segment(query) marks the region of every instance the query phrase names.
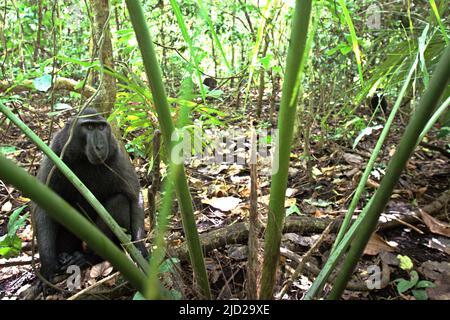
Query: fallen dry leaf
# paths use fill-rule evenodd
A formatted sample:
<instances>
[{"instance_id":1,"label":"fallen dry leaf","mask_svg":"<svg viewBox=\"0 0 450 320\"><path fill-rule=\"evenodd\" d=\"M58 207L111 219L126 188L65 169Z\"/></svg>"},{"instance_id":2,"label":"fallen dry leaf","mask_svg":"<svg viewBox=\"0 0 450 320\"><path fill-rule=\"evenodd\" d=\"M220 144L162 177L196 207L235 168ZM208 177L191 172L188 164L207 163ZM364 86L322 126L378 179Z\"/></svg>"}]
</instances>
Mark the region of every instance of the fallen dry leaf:
<instances>
[{"instance_id":1,"label":"fallen dry leaf","mask_svg":"<svg viewBox=\"0 0 450 320\"><path fill-rule=\"evenodd\" d=\"M285 200L285 206L286 208L291 207L291 206L296 204L297 199L295 198L289 198Z\"/></svg>"},{"instance_id":2,"label":"fallen dry leaf","mask_svg":"<svg viewBox=\"0 0 450 320\"><path fill-rule=\"evenodd\" d=\"M286 191L286 197L291 197L297 193L298 191L298 189L292 188L287 188Z\"/></svg>"},{"instance_id":3,"label":"fallen dry leaf","mask_svg":"<svg viewBox=\"0 0 450 320\"><path fill-rule=\"evenodd\" d=\"M450 224L446 223L443 222L431 216L424 211L422 209L420 212L423 220L426 225L431 232L437 234L442 235L448 237L450 237Z\"/></svg>"},{"instance_id":4,"label":"fallen dry leaf","mask_svg":"<svg viewBox=\"0 0 450 320\"><path fill-rule=\"evenodd\" d=\"M236 208L242 200L238 198L234 197L223 197L219 198L215 197L214 198L202 200L202 203L208 204L215 208L220 210L223 211L230 211Z\"/></svg>"},{"instance_id":5,"label":"fallen dry leaf","mask_svg":"<svg viewBox=\"0 0 450 320\"><path fill-rule=\"evenodd\" d=\"M318 218L319 218L323 216L325 214L321 213L323 212L321 211L317 209L316 211L315 209L314 216Z\"/></svg>"},{"instance_id":6,"label":"fallen dry leaf","mask_svg":"<svg viewBox=\"0 0 450 320\"><path fill-rule=\"evenodd\" d=\"M31 199L21 196L18 198L17 199L18 201L22 203L27 203L31 201Z\"/></svg>"},{"instance_id":7,"label":"fallen dry leaf","mask_svg":"<svg viewBox=\"0 0 450 320\"><path fill-rule=\"evenodd\" d=\"M246 198L250 197L251 189L247 186L243 188L239 193L239 195L245 198Z\"/></svg>"},{"instance_id":8,"label":"fallen dry leaf","mask_svg":"<svg viewBox=\"0 0 450 320\"><path fill-rule=\"evenodd\" d=\"M364 254L371 255L373 256L378 255L381 251L394 252L396 248L391 247L384 239L377 234L373 233L367 245L364 250Z\"/></svg>"},{"instance_id":9,"label":"fallen dry leaf","mask_svg":"<svg viewBox=\"0 0 450 320\"><path fill-rule=\"evenodd\" d=\"M450 300L450 262L425 261L419 268L419 272L434 282L435 287L426 289L428 296L430 300Z\"/></svg>"},{"instance_id":10,"label":"fallen dry leaf","mask_svg":"<svg viewBox=\"0 0 450 320\"><path fill-rule=\"evenodd\" d=\"M104 277L109 275L112 272L113 268L111 264L109 262L105 261L104 262L94 265L90 271L90 273L89 274L91 278L96 278L102 276Z\"/></svg>"},{"instance_id":11,"label":"fallen dry leaf","mask_svg":"<svg viewBox=\"0 0 450 320\"><path fill-rule=\"evenodd\" d=\"M344 153L343 156L344 160L348 163L353 165L357 165L363 163L364 159L360 156L356 154L348 153Z\"/></svg>"},{"instance_id":12,"label":"fallen dry leaf","mask_svg":"<svg viewBox=\"0 0 450 320\"><path fill-rule=\"evenodd\" d=\"M12 203L9 201L5 203L4 203L1 209L2 212L7 212L11 211L12 207Z\"/></svg>"},{"instance_id":13,"label":"fallen dry leaf","mask_svg":"<svg viewBox=\"0 0 450 320\"><path fill-rule=\"evenodd\" d=\"M243 166L242 165L232 164L227 170L227 172L229 176L234 176L238 174L243 170Z\"/></svg>"}]
</instances>

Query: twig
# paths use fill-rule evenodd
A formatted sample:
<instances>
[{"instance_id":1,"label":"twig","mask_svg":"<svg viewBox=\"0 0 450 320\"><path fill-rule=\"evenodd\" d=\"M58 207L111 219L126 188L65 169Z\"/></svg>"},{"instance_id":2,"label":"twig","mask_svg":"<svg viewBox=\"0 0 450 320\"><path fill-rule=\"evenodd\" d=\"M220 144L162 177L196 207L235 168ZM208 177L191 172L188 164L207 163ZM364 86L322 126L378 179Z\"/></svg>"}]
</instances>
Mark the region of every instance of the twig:
<instances>
[{"instance_id":1,"label":"twig","mask_svg":"<svg viewBox=\"0 0 450 320\"><path fill-rule=\"evenodd\" d=\"M119 275L120 273L121 272L117 272L113 274L108 276L107 277L102 279L90 286L84 289L69 297L67 300L76 300L85 294L104 283Z\"/></svg>"},{"instance_id":2,"label":"twig","mask_svg":"<svg viewBox=\"0 0 450 320\"><path fill-rule=\"evenodd\" d=\"M283 297L290 288L293 283L303 271L306 262L317 249L323 242L326 237L330 232L332 229L332 227L336 220L334 221L329 223L328 225L321 235L309 250L304 254L295 271L291 276L284 286L279 294L279 297Z\"/></svg>"},{"instance_id":3,"label":"twig","mask_svg":"<svg viewBox=\"0 0 450 320\"><path fill-rule=\"evenodd\" d=\"M150 230L153 230L156 224L156 195L160 188L160 139L161 133L158 129L154 132L153 143L153 161L152 174L153 172L152 180L152 184L148 191L149 214L150 224Z\"/></svg>"},{"instance_id":4,"label":"twig","mask_svg":"<svg viewBox=\"0 0 450 320\"><path fill-rule=\"evenodd\" d=\"M246 290L248 299L253 300L257 299L257 284L259 272L258 263L258 254L259 250L258 241L258 235L260 228L258 222L257 197L257 165L256 142L256 131L252 128L251 144L250 167L251 186L250 197L249 227L248 246L249 253L247 267L247 283Z\"/></svg>"}]
</instances>

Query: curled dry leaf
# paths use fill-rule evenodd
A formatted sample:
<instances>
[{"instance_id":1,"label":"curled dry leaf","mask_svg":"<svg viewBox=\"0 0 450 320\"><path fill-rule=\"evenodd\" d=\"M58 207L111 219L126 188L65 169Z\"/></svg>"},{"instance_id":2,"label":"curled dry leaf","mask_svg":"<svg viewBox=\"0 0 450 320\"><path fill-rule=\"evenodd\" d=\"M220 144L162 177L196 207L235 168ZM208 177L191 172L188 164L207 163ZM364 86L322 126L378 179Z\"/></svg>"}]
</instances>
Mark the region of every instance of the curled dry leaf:
<instances>
[{"instance_id":1,"label":"curled dry leaf","mask_svg":"<svg viewBox=\"0 0 450 320\"><path fill-rule=\"evenodd\" d=\"M446 223L443 222L431 216L424 211L422 209L420 212L423 220L426 225L431 232L437 234L442 235L448 237L450 237L450 224Z\"/></svg>"},{"instance_id":2,"label":"curled dry leaf","mask_svg":"<svg viewBox=\"0 0 450 320\"><path fill-rule=\"evenodd\" d=\"M223 197L219 198L215 197L214 198L202 200L202 203L208 204L215 208L220 210L223 211L230 211L236 208L242 200L238 198L234 197Z\"/></svg>"},{"instance_id":3,"label":"curled dry leaf","mask_svg":"<svg viewBox=\"0 0 450 320\"><path fill-rule=\"evenodd\" d=\"M364 250L364 254L375 256L384 251L390 252L394 252L395 248L391 247L384 239L377 234L373 233L367 245Z\"/></svg>"},{"instance_id":4,"label":"curled dry leaf","mask_svg":"<svg viewBox=\"0 0 450 320\"><path fill-rule=\"evenodd\" d=\"M2 213L3 212L7 212L11 211L12 207L12 203L9 201L6 202L6 204L5 202L1 208Z\"/></svg>"},{"instance_id":5,"label":"curled dry leaf","mask_svg":"<svg viewBox=\"0 0 450 320\"><path fill-rule=\"evenodd\" d=\"M344 153L343 156L344 160L348 163L354 165L358 165L362 163L363 163L364 159L360 156L356 154L348 153Z\"/></svg>"},{"instance_id":6,"label":"curled dry leaf","mask_svg":"<svg viewBox=\"0 0 450 320\"><path fill-rule=\"evenodd\" d=\"M419 272L429 279L433 281L435 287L428 288L426 289L428 296L430 300L450 300L450 262L425 261L419 268Z\"/></svg>"},{"instance_id":7,"label":"curled dry leaf","mask_svg":"<svg viewBox=\"0 0 450 320\"><path fill-rule=\"evenodd\" d=\"M111 264L109 262L105 261L104 262L94 265L91 270L89 275L90 275L91 278L96 278L101 276L103 277L107 276L112 272L113 268Z\"/></svg>"}]
</instances>

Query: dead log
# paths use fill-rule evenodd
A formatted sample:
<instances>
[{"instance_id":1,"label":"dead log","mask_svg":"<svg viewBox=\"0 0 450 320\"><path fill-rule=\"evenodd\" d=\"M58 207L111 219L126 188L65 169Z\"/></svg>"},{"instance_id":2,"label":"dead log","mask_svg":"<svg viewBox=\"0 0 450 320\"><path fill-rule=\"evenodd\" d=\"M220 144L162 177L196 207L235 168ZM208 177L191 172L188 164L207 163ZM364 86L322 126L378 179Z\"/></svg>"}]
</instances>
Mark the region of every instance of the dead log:
<instances>
[{"instance_id":1,"label":"dead log","mask_svg":"<svg viewBox=\"0 0 450 320\"><path fill-rule=\"evenodd\" d=\"M244 222L240 222L202 234L200 234L200 240L205 254L215 249L223 247L230 244L246 244L248 240L249 229L248 224ZM291 216L285 219L285 224L283 229L283 233L298 233L304 235L322 233L325 229L335 218L324 217L320 218L309 216ZM399 219L386 222L380 224L378 230L384 230L404 225L399 220L412 224L416 224L420 222L420 210L415 210L406 215L401 216ZM431 215L438 213L450 201L450 189L443 193L434 201L421 209ZM169 255L177 257L182 261L188 261L188 253L186 244L184 243L177 247L169 248ZM339 223L335 223L331 231L336 233Z\"/></svg>"},{"instance_id":2,"label":"dead log","mask_svg":"<svg viewBox=\"0 0 450 320\"><path fill-rule=\"evenodd\" d=\"M88 98L95 93L96 89L86 84L83 89L83 86L79 86L80 82L69 78L61 77L57 77L54 82L54 90L58 91L62 90L66 90L76 92L81 94L85 97ZM17 85L13 82L2 80L4 81L0 81L0 92L4 93L6 91L14 93L18 93L32 91L36 91L33 84L33 80L26 80Z\"/></svg>"}]
</instances>

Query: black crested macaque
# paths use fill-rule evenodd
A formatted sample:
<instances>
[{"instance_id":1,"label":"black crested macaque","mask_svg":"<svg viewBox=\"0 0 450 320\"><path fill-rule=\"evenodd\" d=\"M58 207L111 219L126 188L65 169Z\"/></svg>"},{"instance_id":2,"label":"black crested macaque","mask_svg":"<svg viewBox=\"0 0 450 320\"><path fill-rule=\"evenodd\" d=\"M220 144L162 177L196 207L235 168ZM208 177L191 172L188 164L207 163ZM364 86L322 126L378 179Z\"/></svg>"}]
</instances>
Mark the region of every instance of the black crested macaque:
<instances>
[{"instance_id":1,"label":"black crested macaque","mask_svg":"<svg viewBox=\"0 0 450 320\"><path fill-rule=\"evenodd\" d=\"M64 153L63 160L97 198L121 227L125 228L130 232L132 240L145 257L148 255L143 239L145 238L144 223L144 212L139 203L139 181L132 165L120 149L107 121L92 108L86 108L79 116L71 119L55 136L51 144L51 149L59 156L64 146L68 140L73 122L77 121L73 129L73 136ZM34 205L34 221L41 264L40 274L51 282L54 275L62 270L70 264L78 264L82 250L82 241L47 215L45 211ZM86 215L109 238L119 245L118 240L99 216L84 198L56 167L50 178L48 186L81 213ZM37 175L41 182L45 183L54 164L48 158L44 157ZM83 256L94 258L100 261L94 254L90 253Z\"/></svg>"},{"instance_id":2,"label":"black crested macaque","mask_svg":"<svg viewBox=\"0 0 450 320\"><path fill-rule=\"evenodd\" d=\"M384 94L378 91L374 93L374 94L370 99L370 107L373 113L377 108L378 106L378 104L384 114L387 114L388 112L388 103L386 98Z\"/></svg>"},{"instance_id":3,"label":"black crested macaque","mask_svg":"<svg viewBox=\"0 0 450 320\"><path fill-rule=\"evenodd\" d=\"M218 84L216 79L209 77L208 77L203 80L203 84L207 86L209 89L210 90L216 89Z\"/></svg>"}]
</instances>

